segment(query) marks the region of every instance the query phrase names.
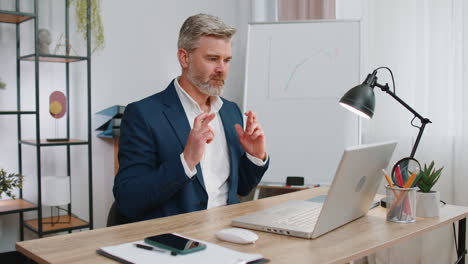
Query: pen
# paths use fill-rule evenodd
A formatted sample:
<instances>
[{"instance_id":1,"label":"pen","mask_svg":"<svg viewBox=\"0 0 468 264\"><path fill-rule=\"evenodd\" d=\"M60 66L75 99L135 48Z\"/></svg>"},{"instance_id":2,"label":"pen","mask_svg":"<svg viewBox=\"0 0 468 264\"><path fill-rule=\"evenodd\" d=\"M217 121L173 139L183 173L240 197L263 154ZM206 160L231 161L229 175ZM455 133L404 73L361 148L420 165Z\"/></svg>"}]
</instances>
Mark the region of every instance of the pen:
<instances>
[{"instance_id":1,"label":"pen","mask_svg":"<svg viewBox=\"0 0 468 264\"><path fill-rule=\"evenodd\" d=\"M169 252L168 251L160 249L159 249L149 246L141 244L133 244L138 248L144 249L146 250L155 251L163 253ZM177 254L176 252L172 251L170 251L171 255L176 256Z\"/></svg>"}]
</instances>

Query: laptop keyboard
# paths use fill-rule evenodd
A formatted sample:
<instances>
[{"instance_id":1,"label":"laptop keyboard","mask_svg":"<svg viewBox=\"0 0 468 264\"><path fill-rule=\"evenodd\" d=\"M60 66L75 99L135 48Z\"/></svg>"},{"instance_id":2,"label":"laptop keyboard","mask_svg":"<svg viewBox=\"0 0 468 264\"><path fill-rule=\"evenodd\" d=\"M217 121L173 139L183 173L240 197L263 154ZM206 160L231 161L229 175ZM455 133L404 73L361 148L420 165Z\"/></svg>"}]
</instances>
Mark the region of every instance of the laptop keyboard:
<instances>
[{"instance_id":1,"label":"laptop keyboard","mask_svg":"<svg viewBox=\"0 0 468 264\"><path fill-rule=\"evenodd\" d=\"M277 224L292 226L303 227L308 227L315 226L315 224L322 208L322 206L318 206L316 207L310 208L295 215L282 218L281 218L274 222Z\"/></svg>"}]
</instances>

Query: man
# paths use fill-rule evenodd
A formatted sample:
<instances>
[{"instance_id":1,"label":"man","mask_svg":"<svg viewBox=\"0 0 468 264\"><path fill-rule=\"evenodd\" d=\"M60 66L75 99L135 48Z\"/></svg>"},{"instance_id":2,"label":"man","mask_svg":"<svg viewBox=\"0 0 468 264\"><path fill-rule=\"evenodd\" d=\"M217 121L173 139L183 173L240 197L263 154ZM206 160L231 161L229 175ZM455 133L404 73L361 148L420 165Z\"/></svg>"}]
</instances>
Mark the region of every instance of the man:
<instances>
[{"instance_id":1,"label":"man","mask_svg":"<svg viewBox=\"0 0 468 264\"><path fill-rule=\"evenodd\" d=\"M173 80L165 90L142 100L128 105L122 119L119 158L120 167L114 183L114 194L119 212L130 221L137 221L189 212L231 204L238 203L238 195L246 195L258 184L268 167L268 159L266 151L265 135L253 112L247 112L246 129L242 129L243 120L242 115L237 105L220 97L229 68L231 57L231 38L236 30L224 24L219 18L204 14L190 16L183 24L179 35L177 56L182 69L181 76Z\"/></svg>"}]
</instances>

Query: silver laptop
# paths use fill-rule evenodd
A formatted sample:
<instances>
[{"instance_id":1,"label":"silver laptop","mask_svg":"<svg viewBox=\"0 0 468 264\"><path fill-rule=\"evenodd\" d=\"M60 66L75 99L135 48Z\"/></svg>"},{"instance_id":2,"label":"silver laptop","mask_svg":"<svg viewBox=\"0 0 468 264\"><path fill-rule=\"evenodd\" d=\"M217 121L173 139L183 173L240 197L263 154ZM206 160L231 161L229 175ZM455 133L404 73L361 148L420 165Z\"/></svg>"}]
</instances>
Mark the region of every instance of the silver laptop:
<instances>
[{"instance_id":1,"label":"silver laptop","mask_svg":"<svg viewBox=\"0 0 468 264\"><path fill-rule=\"evenodd\" d=\"M313 198L309 200L292 200L264 210L238 217L232 220L232 225L257 230L313 239L356 219L367 213L383 177L381 170L387 167L396 146L396 142L381 143L357 146L346 149L343 154L327 196L324 203L315 202Z\"/></svg>"}]
</instances>

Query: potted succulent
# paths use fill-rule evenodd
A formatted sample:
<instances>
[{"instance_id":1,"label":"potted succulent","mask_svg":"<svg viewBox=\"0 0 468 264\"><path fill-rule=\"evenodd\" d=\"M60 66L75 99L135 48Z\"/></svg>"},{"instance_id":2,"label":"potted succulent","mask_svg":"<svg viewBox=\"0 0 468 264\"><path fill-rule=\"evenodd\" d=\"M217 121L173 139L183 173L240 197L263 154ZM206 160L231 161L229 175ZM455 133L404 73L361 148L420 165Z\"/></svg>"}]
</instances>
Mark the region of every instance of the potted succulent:
<instances>
[{"instance_id":1,"label":"potted succulent","mask_svg":"<svg viewBox=\"0 0 468 264\"><path fill-rule=\"evenodd\" d=\"M424 168L421 172L420 178L417 185L419 187L416 214L421 217L434 217L439 216L440 206L440 195L439 191L432 190L433 186L436 184L440 177L443 167L438 169L434 168L434 161L432 161L428 168L425 163Z\"/></svg>"},{"instance_id":2,"label":"potted succulent","mask_svg":"<svg viewBox=\"0 0 468 264\"><path fill-rule=\"evenodd\" d=\"M7 173L4 169L0 168L0 198L2 198L2 194L7 194L5 195L14 199L17 197L12 193L12 192L14 188L22 188L23 180L23 175L19 174L11 173Z\"/></svg>"}]
</instances>

